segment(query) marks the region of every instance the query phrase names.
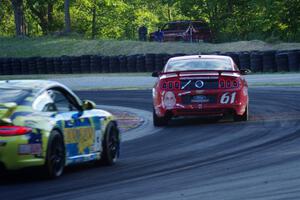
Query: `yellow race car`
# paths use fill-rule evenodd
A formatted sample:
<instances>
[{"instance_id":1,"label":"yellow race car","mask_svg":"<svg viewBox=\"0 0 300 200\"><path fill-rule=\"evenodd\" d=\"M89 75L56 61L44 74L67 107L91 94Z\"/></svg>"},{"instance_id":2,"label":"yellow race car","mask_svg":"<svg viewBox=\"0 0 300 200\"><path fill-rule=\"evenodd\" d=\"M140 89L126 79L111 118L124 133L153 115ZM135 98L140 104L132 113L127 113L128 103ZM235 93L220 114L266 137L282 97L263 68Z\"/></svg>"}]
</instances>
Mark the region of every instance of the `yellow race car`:
<instances>
[{"instance_id":1,"label":"yellow race car","mask_svg":"<svg viewBox=\"0 0 300 200\"><path fill-rule=\"evenodd\" d=\"M12 81L0 81L0 170L15 170L27 167L42 166L48 176L54 178L62 175L65 166L84 162L95 161L102 164L111 165L115 163L119 155L120 145L120 133L115 118L108 112L103 110L97 109L95 103L88 100L82 101L69 89L65 86L54 81L34 80L16 80Z\"/></svg>"}]
</instances>

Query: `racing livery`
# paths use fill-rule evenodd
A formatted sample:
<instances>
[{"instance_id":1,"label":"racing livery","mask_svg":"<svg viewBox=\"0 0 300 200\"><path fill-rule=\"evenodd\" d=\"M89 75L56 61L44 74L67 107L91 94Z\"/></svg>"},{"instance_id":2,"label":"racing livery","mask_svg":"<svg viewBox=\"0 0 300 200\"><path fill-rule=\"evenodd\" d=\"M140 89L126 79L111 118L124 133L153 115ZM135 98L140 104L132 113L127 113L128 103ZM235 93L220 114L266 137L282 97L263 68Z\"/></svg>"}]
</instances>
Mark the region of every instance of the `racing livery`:
<instances>
[{"instance_id":1,"label":"racing livery","mask_svg":"<svg viewBox=\"0 0 300 200\"><path fill-rule=\"evenodd\" d=\"M248 85L243 75L247 74L249 70L239 70L231 58L226 56L210 55L194 55L177 57L169 59L162 72L153 72L152 77L158 77L153 89L153 122L155 126L162 126L167 124L172 117L196 115L221 117L227 114L232 114L235 121L244 121L248 120Z\"/></svg>"},{"instance_id":2,"label":"racing livery","mask_svg":"<svg viewBox=\"0 0 300 200\"><path fill-rule=\"evenodd\" d=\"M111 165L115 163L119 154L120 136L116 121L111 114L103 110L95 109L96 105L91 101L88 100L82 101L69 89L63 85L53 81L33 80L17 80L13 81L0 81L0 167L4 170L17 170L25 167L42 166L49 177L57 177L61 175L65 166L90 161Z\"/></svg>"}]
</instances>

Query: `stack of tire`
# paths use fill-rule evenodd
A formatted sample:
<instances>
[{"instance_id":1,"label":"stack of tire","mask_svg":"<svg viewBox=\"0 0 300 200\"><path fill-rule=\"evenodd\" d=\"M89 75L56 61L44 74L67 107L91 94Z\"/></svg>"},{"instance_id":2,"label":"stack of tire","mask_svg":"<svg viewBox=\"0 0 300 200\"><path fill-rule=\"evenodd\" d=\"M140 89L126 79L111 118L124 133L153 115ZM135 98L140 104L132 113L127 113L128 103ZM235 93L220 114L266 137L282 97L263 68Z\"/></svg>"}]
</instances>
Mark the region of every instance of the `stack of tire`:
<instances>
[{"instance_id":1,"label":"stack of tire","mask_svg":"<svg viewBox=\"0 0 300 200\"><path fill-rule=\"evenodd\" d=\"M37 73L40 74L47 74L46 62L46 58L42 57L38 57L40 58L37 58L36 63L37 69Z\"/></svg>"},{"instance_id":2,"label":"stack of tire","mask_svg":"<svg viewBox=\"0 0 300 200\"><path fill-rule=\"evenodd\" d=\"M252 53L251 51L250 58L250 69L254 72L263 72L263 63L262 54L259 52L253 51Z\"/></svg>"},{"instance_id":3,"label":"stack of tire","mask_svg":"<svg viewBox=\"0 0 300 200\"><path fill-rule=\"evenodd\" d=\"M38 61L39 57L32 57L28 58L28 74L38 74L37 63L37 59Z\"/></svg>"},{"instance_id":4,"label":"stack of tire","mask_svg":"<svg viewBox=\"0 0 300 200\"><path fill-rule=\"evenodd\" d=\"M102 72L103 73L109 73L110 72L109 65L109 57L107 56L103 56L101 60Z\"/></svg>"},{"instance_id":5,"label":"stack of tire","mask_svg":"<svg viewBox=\"0 0 300 200\"><path fill-rule=\"evenodd\" d=\"M145 55L141 54L139 54L138 56L137 54L136 60L136 64L137 72L146 72L146 68Z\"/></svg>"},{"instance_id":6,"label":"stack of tire","mask_svg":"<svg viewBox=\"0 0 300 200\"><path fill-rule=\"evenodd\" d=\"M62 61L60 57L55 57L53 61L54 64L55 74L61 74L62 72Z\"/></svg>"},{"instance_id":7,"label":"stack of tire","mask_svg":"<svg viewBox=\"0 0 300 200\"><path fill-rule=\"evenodd\" d=\"M278 51L275 55L275 66L276 64L275 70L279 72L288 72L289 70L288 57L288 53L284 51Z\"/></svg>"},{"instance_id":8,"label":"stack of tire","mask_svg":"<svg viewBox=\"0 0 300 200\"><path fill-rule=\"evenodd\" d=\"M84 55L80 57L80 68L82 73L91 73L90 62L90 56L88 55Z\"/></svg>"},{"instance_id":9,"label":"stack of tire","mask_svg":"<svg viewBox=\"0 0 300 200\"><path fill-rule=\"evenodd\" d=\"M288 62L289 70L292 72L300 71L300 50L292 50L294 51L289 51L288 54Z\"/></svg>"},{"instance_id":10,"label":"stack of tire","mask_svg":"<svg viewBox=\"0 0 300 200\"><path fill-rule=\"evenodd\" d=\"M155 71L162 71L162 70L164 66L164 58L165 54L156 54L155 57Z\"/></svg>"},{"instance_id":11,"label":"stack of tire","mask_svg":"<svg viewBox=\"0 0 300 200\"><path fill-rule=\"evenodd\" d=\"M146 70L147 72L151 72L155 71L155 54L146 54L145 57L145 64Z\"/></svg>"},{"instance_id":12,"label":"stack of tire","mask_svg":"<svg viewBox=\"0 0 300 200\"><path fill-rule=\"evenodd\" d=\"M54 74L55 73L54 62L54 58L50 57L47 57L46 60L46 67L45 65L47 73L50 74Z\"/></svg>"},{"instance_id":13,"label":"stack of tire","mask_svg":"<svg viewBox=\"0 0 300 200\"><path fill-rule=\"evenodd\" d=\"M119 57L117 56L110 56L109 59L109 72L112 73L116 73L120 72L120 64Z\"/></svg>"},{"instance_id":14,"label":"stack of tire","mask_svg":"<svg viewBox=\"0 0 300 200\"><path fill-rule=\"evenodd\" d=\"M120 67L120 72L128 72L127 65L127 57L125 56L118 56Z\"/></svg>"},{"instance_id":15,"label":"stack of tire","mask_svg":"<svg viewBox=\"0 0 300 200\"><path fill-rule=\"evenodd\" d=\"M22 58L20 59L21 67L21 74L29 74L29 67L28 62L29 64L29 58Z\"/></svg>"},{"instance_id":16,"label":"stack of tire","mask_svg":"<svg viewBox=\"0 0 300 200\"><path fill-rule=\"evenodd\" d=\"M262 52L263 64L263 72L276 72L277 70L275 59L275 57L276 51L271 50L269 51L264 51Z\"/></svg>"},{"instance_id":17,"label":"stack of tire","mask_svg":"<svg viewBox=\"0 0 300 200\"><path fill-rule=\"evenodd\" d=\"M127 66L128 72L137 72L137 65L136 67L137 59L137 55L130 55L128 56L127 57Z\"/></svg>"},{"instance_id":18,"label":"stack of tire","mask_svg":"<svg viewBox=\"0 0 300 200\"><path fill-rule=\"evenodd\" d=\"M240 53L239 54L239 61L240 69L250 69L251 67L250 57L250 53L248 52L242 52Z\"/></svg>"},{"instance_id":19,"label":"stack of tire","mask_svg":"<svg viewBox=\"0 0 300 200\"><path fill-rule=\"evenodd\" d=\"M101 63L102 57L98 55L93 55L95 56L91 56L91 62L90 60L91 64L90 62L91 66L91 73L101 73L102 71L102 67Z\"/></svg>"},{"instance_id":20,"label":"stack of tire","mask_svg":"<svg viewBox=\"0 0 300 200\"><path fill-rule=\"evenodd\" d=\"M82 73L81 68L81 57L76 56L72 56L74 57L71 57L71 68L72 68L71 70L73 74L77 74Z\"/></svg>"}]
</instances>

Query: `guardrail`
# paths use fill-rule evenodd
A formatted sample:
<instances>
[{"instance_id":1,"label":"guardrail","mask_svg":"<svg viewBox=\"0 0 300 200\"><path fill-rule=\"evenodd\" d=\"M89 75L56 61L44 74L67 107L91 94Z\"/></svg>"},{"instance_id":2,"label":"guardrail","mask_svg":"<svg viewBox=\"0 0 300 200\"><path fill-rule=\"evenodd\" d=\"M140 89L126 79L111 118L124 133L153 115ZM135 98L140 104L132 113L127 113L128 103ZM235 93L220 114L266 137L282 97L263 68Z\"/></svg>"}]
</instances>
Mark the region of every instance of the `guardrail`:
<instances>
[{"instance_id":1,"label":"guardrail","mask_svg":"<svg viewBox=\"0 0 300 200\"><path fill-rule=\"evenodd\" d=\"M136 54L138 55L120 56L108 56L94 55L72 56L50 57L9 58L0 58L0 75L39 74L69 74L92 73L105 73L140 72L145 72L160 71L169 58L177 56L181 56L186 54ZM291 50L287 51L268 51L236 52L231 52L221 53L219 52L205 53L206 54L225 55L230 56L241 69L248 68L255 72L295 72L300 71L300 50Z\"/></svg>"}]
</instances>

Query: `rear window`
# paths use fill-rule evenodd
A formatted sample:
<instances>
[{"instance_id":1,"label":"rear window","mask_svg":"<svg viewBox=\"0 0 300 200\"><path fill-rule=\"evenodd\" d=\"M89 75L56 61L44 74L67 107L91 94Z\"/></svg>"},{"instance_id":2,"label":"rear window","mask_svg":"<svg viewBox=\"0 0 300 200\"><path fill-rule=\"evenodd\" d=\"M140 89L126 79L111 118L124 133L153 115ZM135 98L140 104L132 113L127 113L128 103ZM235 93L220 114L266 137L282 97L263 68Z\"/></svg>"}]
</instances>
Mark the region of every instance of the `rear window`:
<instances>
[{"instance_id":1,"label":"rear window","mask_svg":"<svg viewBox=\"0 0 300 200\"><path fill-rule=\"evenodd\" d=\"M184 23L170 23L166 24L163 28L163 30L185 30L189 27L189 23L182 22Z\"/></svg>"},{"instance_id":2,"label":"rear window","mask_svg":"<svg viewBox=\"0 0 300 200\"><path fill-rule=\"evenodd\" d=\"M208 59L204 58L200 59L201 58L197 59L188 59L176 60L168 62L168 63L165 69L165 72L186 71L193 70L227 70L229 71L234 70L232 66L231 61L228 59Z\"/></svg>"},{"instance_id":3,"label":"rear window","mask_svg":"<svg viewBox=\"0 0 300 200\"><path fill-rule=\"evenodd\" d=\"M27 90L17 89L0 88L0 103L3 103L14 102L18 104L22 103L26 97L28 97L30 93L31 92Z\"/></svg>"}]
</instances>

